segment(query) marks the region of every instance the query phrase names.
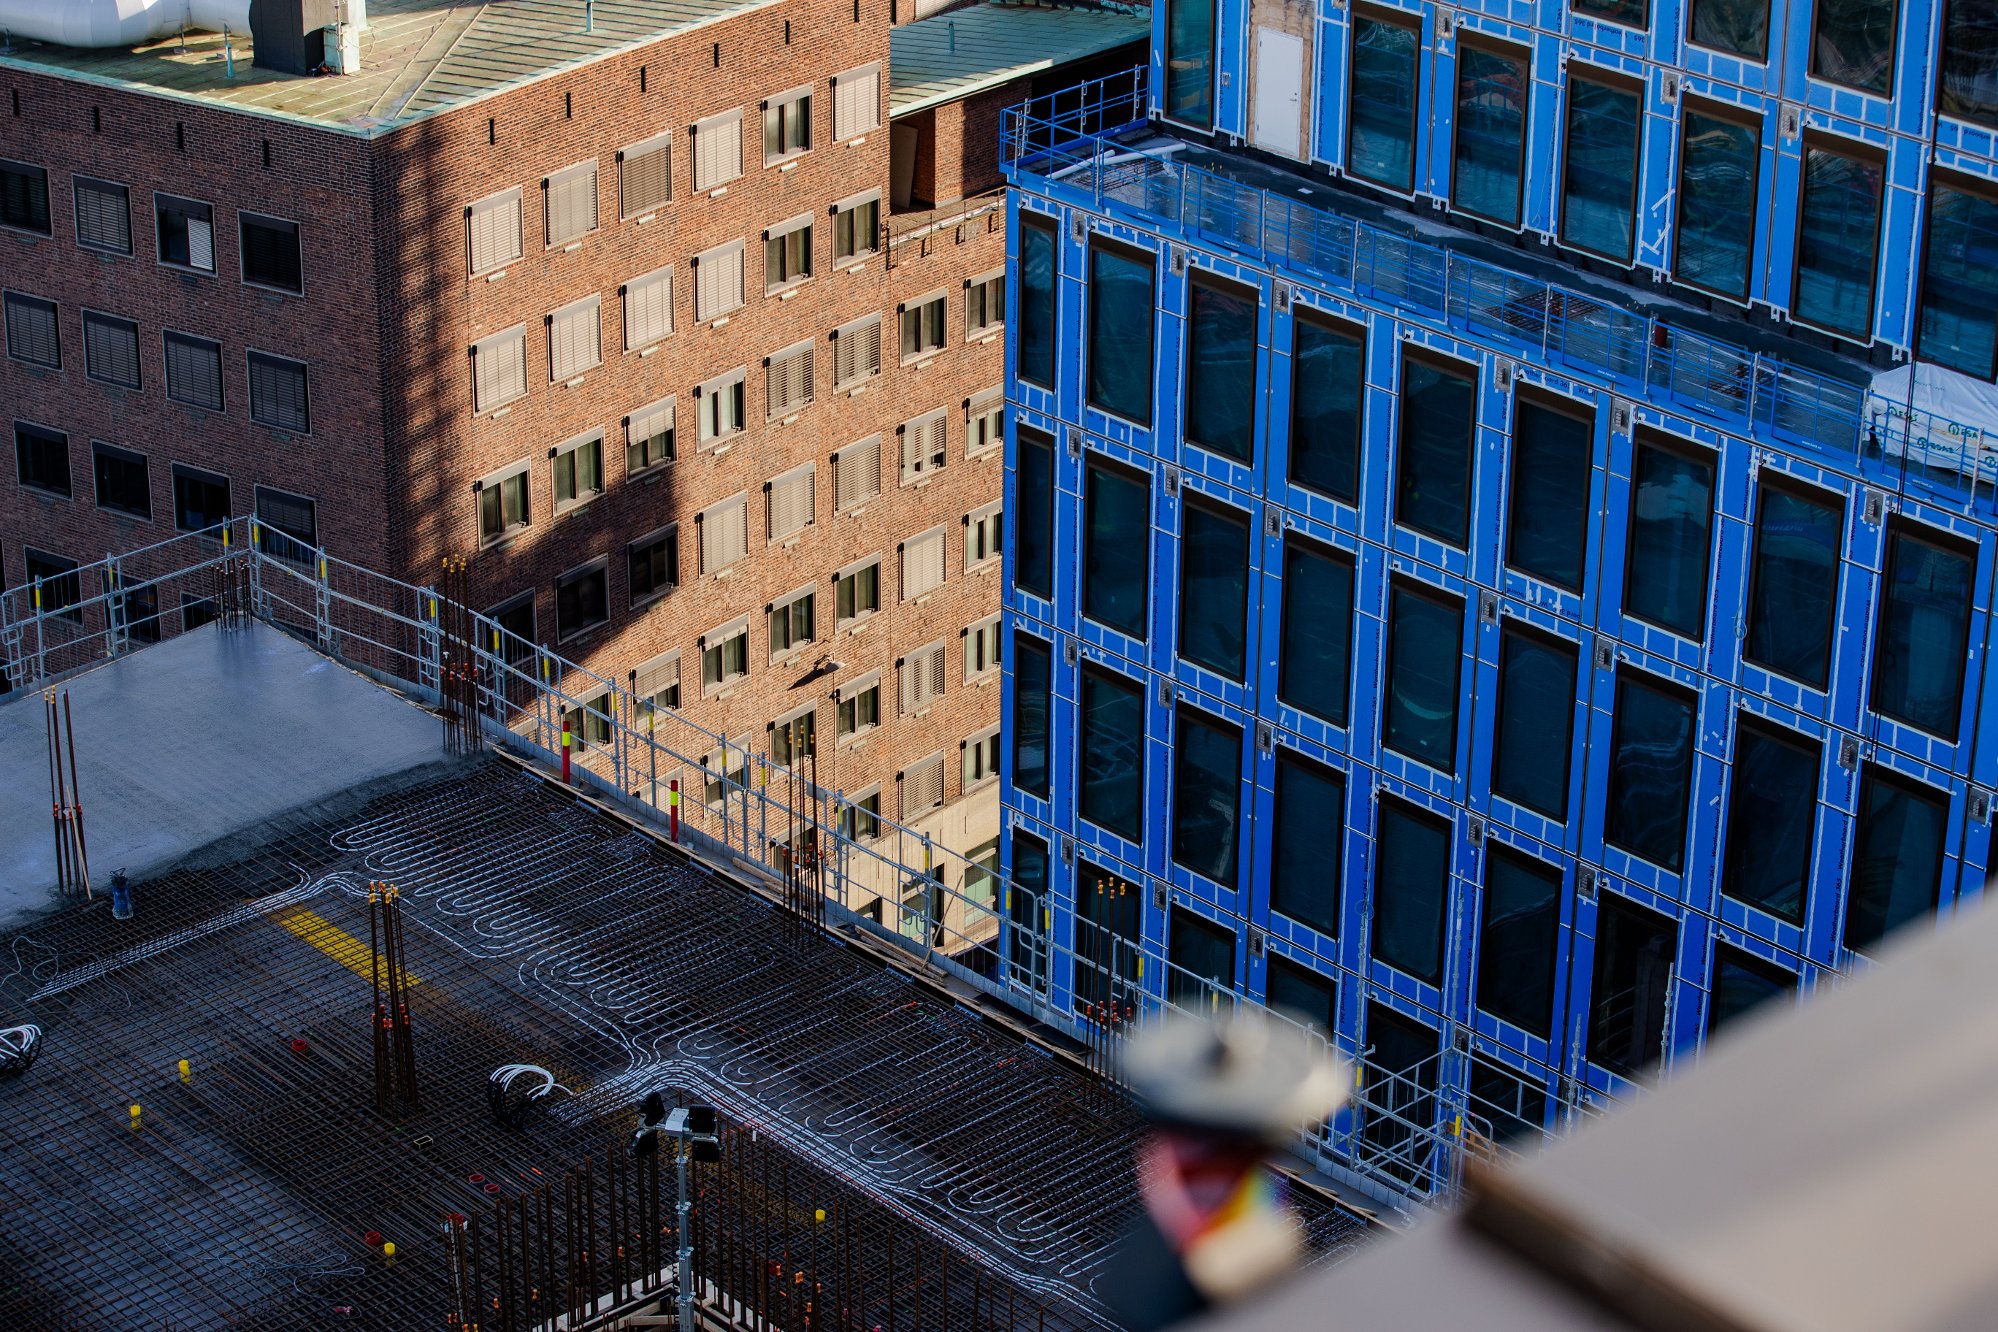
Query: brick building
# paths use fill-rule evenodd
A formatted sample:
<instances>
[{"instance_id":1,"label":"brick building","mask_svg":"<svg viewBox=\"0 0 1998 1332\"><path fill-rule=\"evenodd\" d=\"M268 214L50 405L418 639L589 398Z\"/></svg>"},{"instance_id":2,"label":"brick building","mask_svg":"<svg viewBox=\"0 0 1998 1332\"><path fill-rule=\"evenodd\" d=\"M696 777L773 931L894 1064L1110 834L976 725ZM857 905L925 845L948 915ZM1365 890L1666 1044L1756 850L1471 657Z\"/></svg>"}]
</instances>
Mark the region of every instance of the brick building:
<instances>
[{"instance_id":1,"label":"brick building","mask_svg":"<svg viewBox=\"0 0 1998 1332\"><path fill-rule=\"evenodd\" d=\"M0 486L0 587L40 576L56 595L77 595L67 570L244 512L366 568L427 585L447 555L471 555L471 597L528 647L537 643L661 705L782 764L815 746L820 783L978 858L996 835L997 644L1004 230L960 201L999 182L989 154L932 153L920 213L891 219L889 8L850 0L458 4L374 0L354 73L311 77L266 69L249 37L184 31L139 46L87 49L15 40L0 62L0 259L9 354L0 363L0 405L16 436L17 485ZM207 613L132 589L140 635L178 632Z\"/></svg>"}]
</instances>

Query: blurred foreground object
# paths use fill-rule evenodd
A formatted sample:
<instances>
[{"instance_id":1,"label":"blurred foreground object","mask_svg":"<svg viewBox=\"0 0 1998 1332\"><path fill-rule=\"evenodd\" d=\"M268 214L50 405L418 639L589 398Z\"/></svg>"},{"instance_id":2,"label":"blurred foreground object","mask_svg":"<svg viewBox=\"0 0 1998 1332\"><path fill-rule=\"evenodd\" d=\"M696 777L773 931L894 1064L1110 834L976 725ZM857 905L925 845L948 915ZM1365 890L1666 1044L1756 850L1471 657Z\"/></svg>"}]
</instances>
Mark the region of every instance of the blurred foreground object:
<instances>
[{"instance_id":1,"label":"blurred foreground object","mask_svg":"<svg viewBox=\"0 0 1998 1332\"><path fill-rule=\"evenodd\" d=\"M1264 1160L1302 1129L1329 1116L1343 1100L1345 1081L1322 1039L1260 1011L1243 1011L1211 1019L1175 1013L1131 1035L1122 1053L1122 1073L1156 1126L1139 1151L1137 1166L1144 1211L1124 1237L1109 1267L1107 1296L1117 1317L1130 1332L1146 1332L1255 1291L1292 1266L1300 1245L1295 1223L1278 1196Z\"/></svg>"}]
</instances>

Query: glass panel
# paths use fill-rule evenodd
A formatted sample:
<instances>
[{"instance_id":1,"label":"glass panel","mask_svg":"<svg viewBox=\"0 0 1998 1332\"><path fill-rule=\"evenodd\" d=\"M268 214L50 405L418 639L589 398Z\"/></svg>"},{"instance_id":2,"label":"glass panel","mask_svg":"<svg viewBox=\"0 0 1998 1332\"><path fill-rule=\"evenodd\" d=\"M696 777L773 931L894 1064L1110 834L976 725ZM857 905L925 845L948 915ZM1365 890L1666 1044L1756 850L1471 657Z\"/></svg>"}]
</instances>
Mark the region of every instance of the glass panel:
<instances>
[{"instance_id":1,"label":"glass panel","mask_svg":"<svg viewBox=\"0 0 1998 1332\"><path fill-rule=\"evenodd\" d=\"M1289 472L1293 483L1352 504L1357 502L1362 404L1365 386L1365 344L1363 334L1301 317L1295 322Z\"/></svg>"},{"instance_id":2,"label":"glass panel","mask_svg":"<svg viewBox=\"0 0 1998 1332\"><path fill-rule=\"evenodd\" d=\"M1238 681L1244 680L1250 537L1247 515L1190 502L1184 507L1179 608L1181 615L1179 652L1182 657Z\"/></svg>"},{"instance_id":3,"label":"glass panel","mask_svg":"<svg viewBox=\"0 0 1998 1332\"><path fill-rule=\"evenodd\" d=\"M1098 1020L1123 1021L1135 1016L1137 983L1141 968L1140 941L1144 908L1139 886L1084 859L1079 862L1077 875L1076 970L1076 1009Z\"/></svg>"},{"instance_id":4,"label":"glass panel","mask_svg":"<svg viewBox=\"0 0 1998 1332\"><path fill-rule=\"evenodd\" d=\"M1530 84L1527 58L1466 44L1460 45L1455 128L1455 202L1462 211L1507 225L1516 225L1520 218L1525 125Z\"/></svg>"},{"instance_id":5,"label":"glass panel","mask_svg":"<svg viewBox=\"0 0 1998 1332\"><path fill-rule=\"evenodd\" d=\"M1998 9L1984 0L1946 0L1938 108L1944 113L1998 128Z\"/></svg>"},{"instance_id":6,"label":"glass panel","mask_svg":"<svg viewBox=\"0 0 1998 1332\"><path fill-rule=\"evenodd\" d=\"M1843 523L1843 505L1829 497L1818 497L1764 486L1759 496L1755 530L1748 627L1743 656L1749 661L1821 689L1827 685Z\"/></svg>"},{"instance_id":7,"label":"glass panel","mask_svg":"<svg viewBox=\"0 0 1998 1332\"><path fill-rule=\"evenodd\" d=\"M1744 719L1738 725L1725 834L1728 843L1722 892L1801 926L1810 873L1821 754L1820 746L1800 734Z\"/></svg>"},{"instance_id":8,"label":"glass panel","mask_svg":"<svg viewBox=\"0 0 1998 1332\"><path fill-rule=\"evenodd\" d=\"M1936 910L1944 862L1949 800L1945 793L1869 766L1865 769L1857 815L1857 834L1843 937L1846 948L1865 949L1907 922Z\"/></svg>"},{"instance_id":9,"label":"glass panel","mask_svg":"<svg viewBox=\"0 0 1998 1332\"><path fill-rule=\"evenodd\" d=\"M1092 670L1084 670L1081 684L1080 773L1078 808L1081 816L1133 841L1141 838L1145 723L1143 693L1137 684Z\"/></svg>"},{"instance_id":10,"label":"glass panel","mask_svg":"<svg viewBox=\"0 0 1998 1332\"><path fill-rule=\"evenodd\" d=\"M1769 0L1691 0L1690 40L1695 44L1740 55L1758 61L1766 60L1769 22Z\"/></svg>"},{"instance_id":11,"label":"glass panel","mask_svg":"<svg viewBox=\"0 0 1998 1332\"><path fill-rule=\"evenodd\" d=\"M1872 707L1880 713L1944 738L1954 739L1958 733L1975 570L1970 553L1927 541L1906 530L1891 530L1889 536L1882 605L1877 631Z\"/></svg>"},{"instance_id":12,"label":"glass panel","mask_svg":"<svg viewBox=\"0 0 1998 1332\"><path fill-rule=\"evenodd\" d=\"M1796 974L1723 944L1715 944L1714 965L1705 1035L1710 1039L1728 1023L1769 1000L1794 994L1798 981Z\"/></svg>"},{"instance_id":13,"label":"glass panel","mask_svg":"<svg viewBox=\"0 0 1998 1332\"><path fill-rule=\"evenodd\" d=\"M1434 1127L1439 1045L1438 1032L1377 1004L1368 1006L1366 1040L1371 1047L1372 1076L1363 1080L1361 1090L1364 1107L1364 1140L1379 1157L1374 1163L1390 1175L1412 1184L1423 1177L1429 1165L1430 1141L1426 1136Z\"/></svg>"},{"instance_id":14,"label":"glass panel","mask_svg":"<svg viewBox=\"0 0 1998 1332\"><path fill-rule=\"evenodd\" d=\"M1253 457L1254 423L1257 412L1258 298L1256 291L1195 280L1190 285L1185 437L1188 441L1246 463Z\"/></svg>"},{"instance_id":15,"label":"glass panel","mask_svg":"<svg viewBox=\"0 0 1998 1332\"><path fill-rule=\"evenodd\" d=\"M1484 1123L1482 1129L1497 1143L1504 1144L1523 1137L1532 1140L1545 1135L1548 1097L1544 1086L1525 1080L1525 1076L1483 1059L1474 1058L1471 1065L1469 1110Z\"/></svg>"},{"instance_id":16,"label":"glass panel","mask_svg":"<svg viewBox=\"0 0 1998 1332\"><path fill-rule=\"evenodd\" d=\"M1562 239L1569 245L1625 264L1632 258L1633 220L1641 116L1638 92L1577 77L1569 82L1562 206Z\"/></svg>"},{"instance_id":17,"label":"glass panel","mask_svg":"<svg viewBox=\"0 0 1998 1332\"><path fill-rule=\"evenodd\" d=\"M1667 1005L1677 945L1677 926L1663 916L1614 896L1603 896L1597 911L1593 975L1586 1057L1598 1066L1631 1077L1655 1063L1662 1055Z\"/></svg>"},{"instance_id":18,"label":"glass panel","mask_svg":"<svg viewBox=\"0 0 1998 1332\"><path fill-rule=\"evenodd\" d=\"M1242 738L1240 729L1191 709L1180 708L1175 751L1172 854L1174 861L1231 889L1237 883L1237 830L1241 823L1240 781Z\"/></svg>"},{"instance_id":19,"label":"glass panel","mask_svg":"<svg viewBox=\"0 0 1998 1332\"><path fill-rule=\"evenodd\" d=\"M1477 1005L1488 1013L1542 1038L1550 1036L1563 875L1557 868L1534 858L1494 846L1487 859L1481 917L1477 988Z\"/></svg>"},{"instance_id":20,"label":"glass panel","mask_svg":"<svg viewBox=\"0 0 1998 1332\"><path fill-rule=\"evenodd\" d=\"M1994 353L1998 353L1998 201L1938 182L1932 187L1921 291L1918 357L1986 380L1994 376Z\"/></svg>"},{"instance_id":21,"label":"glass panel","mask_svg":"<svg viewBox=\"0 0 1998 1332\"><path fill-rule=\"evenodd\" d=\"M1270 892L1270 908L1303 923L1334 939L1339 934L1339 908L1345 822L1345 782L1342 774L1282 747L1277 751L1274 784Z\"/></svg>"},{"instance_id":22,"label":"glass panel","mask_svg":"<svg viewBox=\"0 0 1998 1332\"><path fill-rule=\"evenodd\" d=\"M1150 535L1148 486L1146 480L1093 462L1087 467L1083 561L1083 614L1139 639L1145 637L1146 625Z\"/></svg>"},{"instance_id":23,"label":"glass panel","mask_svg":"<svg viewBox=\"0 0 1998 1332\"><path fill-rule=\"evenodd\" d=\"M1383 720L1384 746L1447 773L1455 773L1463 609L1461 601L1430 596L1409 586L1396 586L1391 593L1386 670L1388 696Z\"/></svg>"},{"instance_id":24,"label":"glass panel","mask_svg":"<svg viewBox=\"0 0 1998 1332\"><path fill-rule=\"evenodd\" d=\"M1153 356L1153 262L1149 259L1098 247L1091 250L1088 368L1088 402L1093 406L1147 426L1151 420Z\"/></svg>"},{"instance_id":25,"label":"glass panel","mask_svg":"<svg viewBox=\"0 0 1998 1332\"><path fill-rule=\"evenodd\" d=\"M1168 0L1166 22L1166 72L1165 111L1172 118L1203 127L1212 125L1213 50L1215 22L1213 0Z\"/></svg>"},{"instance_id":26,"label":"glass panel","mask_svg":"<svg viewBox=\"0 0 1998 1332\"><path fill-rule=\"evenodd\" d=\"M1371 951L1374 958L1433 985L1441 982L1444 938L1451 868L1451 824L1392 799L1379 802L1373 886L1373 922Z\"/></svg>"},{"instance_id":27,"label":"glass panel","mask_svg":"<svg viewBox=\"0 0 1998 1332\"><path fill-rule=\"evenodd\" d=\"M1815 20L1811 46L1811 72L1818 77L1875 93L1885 94L1892 78L1897 10L1895 0L1815 0Z\"/></svg>"},{"instance_id":28,"label":"glass panel","mask_svg":"<svg viewBox=\"0 0 1998 1332\"><path fill-rule=\"evenodd\" d=\"M1045 798L1049 790L1049 717L1051 702L1051 651L1045 642L1035 637L1015 632L1012 713L1014 786Z\"/></svg>"},{"instance_id":29,"label":"glass panel","mask_svg":"<svg viewBox=\"0 0 1998 1332\"><path fill-rule=\"evenodd\" d=\"M1268 1007L1308 1021L1326 1035L1337 1029L1335 984L1328 978L1281 958L1272 957L1268 964L1265 1002Z\"/></svg>"},{"instance_id":30,"label":"glass panel","mask_svg":"<svg viewBox=\"0 0 1998 1332\"><path fill-rule=\"evenodd\" d=\"M1691 697L1648 684L1643 678L1626 675L1618 680L1605 840L1676 874L1683 867L1693 754L1695 708Z\"/></svg>"},{"instance_id":31,"label":"glass panel","mask_svg":"<svg viewBox=\"0 0 1998 1332\"><path fill-rule=\"evenodd\" d=\"M1052 596L1055 490L1053 441L1045 435L1022 428L1017 431L1014 579L1020 588L1044 598Z\"/></svg>"},{"instance_id":32,"label":"glass panel","mask_svg":"<svg viewBox=\"0 0 1998 1332\"><path fill-rule=\"evenodd\" d=\"M1396 521L1463 550L1468 538L1472 455L1476 421L1476 374L1445 368L1424 360L1411 358L1404 361L1396 488Z\"/></svg>"},{"instance_id":33,"label":"glass panel","mask_svg":"<svg viewBox=\"0 0 1998 1332\"><path fill-rule=\"evenodd\" d=\"M1571 0L1571 7L1577 13L1605 19L1641 29L1647 25L1647 0Z\"/></svg>"},{"instance_id":34,"label":"glass panel","mask_svg":"<svg viewBox=\"0 0 1998 1332\"><path fill-rule=\"evenodd\" d=\"M1633 461L1633 502L1624 596L1624 612L1695 640L1702 638L1706 607L1714 472L1714 464L1640 442Z\"/></svg>"},{"instance_id":35,"label":"glass panel","mask_svg":"<svg viewBox=\"0 0 1998 1332\"><path fill-rule=\"evenodd\" d=\"M1880 162L1811 146L1805 153L1793 317L1864 341L1870 333L1884 169Z\"/></svg>"},{"instance_id":36,"label":"glass panel","mask_svg":"<svg viewBox=\"0 0 1998 1332\"><path fill-rule=\"evenodd\" d=\"M1557 820L1566 822L1579 650L1574 644L1509 628L1502 634L1499 668L1499 702L1493 748L1491 787L1496 794Z\"/></svg>"},{"instance_id":37,"label":"glass panel","mask_svg":"<svg viewBox=\"0 0 1998 1332\"><path fill-rule=\"evenodd\" d=\"M1593 422L1521 396L1515 409L1507 562L1522 573L1577 593L1582 589L1590 515Z\"/></svg>"},{"instance_id":38,"label":"glass panel","mask_svg":"<svg viewBox=\"0 0 1998 1332\"><path fill-rule=\"evenodd\" d=\"M1203 979L1226 993L1234 988L1236 936L1234 932L1177 906L1171 916L1168 944L1168 997L1171 1002L1205 1011L1214 1003L1213 991L1200 983Z\"/></svg>"},{"instance_id":39,"label":"glass panel","mask_svg":"<svg viewBox=\"0 0 1998 1332\"><path fill-rule=\"evenodd\" d=\"M1045 931L1049 850L1045 842L1016 829L1012 834L1012 886L1006 897L1010 922L1008 957L1016 981L1031 985L1038 984L1042 966L1038 945L1039 938Z\"/></svg>"},{"instance_id":40,"label":"glass panel","mask_svg":"<svg viewBox=\"0 0 1998 1332\"><path fill-rule=\"evenodd\" d=\"M1020 229L1020 275L1021 299L1016 370L1020 378L1052 389L1055 383L1056 309L1056 238L1052 228L1023 222Z\"/></svg>"},{"instance_id":41,"label":"glass panel","mask_svg":"<svg viewBox=\"0 0 1998 1332\"><path fill-rule=\"evenodd\" d=\"M1347 725L1354 577L1350 559L1298 541L1286 541L1280 652L1279 695L1283 700L1336 726Z\"/></svg>"},{"instance_id":42,"label":"glass panel","mask_svg":"<svg viewBox=\"0 0 1998 1332\"><path fill-rule=\"evenodd\" d=\"M1730 119L1688 110L1683 115L1679 186L1676 276L1683 281L1735 299L1746 298L1755 237L1759 131Z\"/></svg>"},{"instance_id":43,"label":"glass panel","mask_svg":"<svg viewBox=\"0 0 1998 1332\"><path fill-rule=\"evenodd\" d=\"M1420 41L1418 29L1357 14L1352 21L1352 58L1347 171L1355 177L1404 191L1412 187L1415 131L1415 105Z\"/></svg>"}]
</instances>

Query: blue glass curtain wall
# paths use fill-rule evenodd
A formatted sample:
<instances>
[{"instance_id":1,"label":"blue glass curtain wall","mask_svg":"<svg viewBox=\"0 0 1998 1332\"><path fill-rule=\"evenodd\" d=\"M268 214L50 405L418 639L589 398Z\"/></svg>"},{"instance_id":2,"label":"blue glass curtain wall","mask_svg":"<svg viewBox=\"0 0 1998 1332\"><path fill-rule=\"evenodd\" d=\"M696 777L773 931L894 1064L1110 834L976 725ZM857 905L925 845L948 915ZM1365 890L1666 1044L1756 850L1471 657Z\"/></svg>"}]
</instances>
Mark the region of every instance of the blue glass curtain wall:
<instances>
[{"instance_id":1,"label":"blue glass curtain wall","mask_svg":"<svg viewBox=\"0 0 1998 1332\"><path fill-rule=\"evenodd\" d=\"M1695 44L1761 61L1768 55L1770 0L1689 0L1688 39Z\"/></svg>"},{"instance_id":2,"label":"blue glass curtain wall","mask_svg":"<svg viewBox=\"0 0 1998 1332\"><path fill-rule=\"evenodd\" d=\"M1211 126L1214 118L1213 98L1215 67L1216 8L1212 0L1167 0L1163 6L1166 38L1163 104L1166 114L1184 123L1203 128Z\"/></svg>"},{"instance_id":3,"label":"blue glass curtain wall","mask_svg":"<svg viewBox=\"0 0 1998 1332\"><path fill-rule=\"evenodd\" d=\"M1877 270L1877 253L1885 175L1884 162L1855 148L1809 145L1805 151L1792 311L1795 319L1863 342L1870 335Z\"/></svg>"},{"instance_id":4,"label":"blue glass curtain wall","mask_svg":"<svg viewBox=\"0 0 1998 1332\"><path fill-rule=\"evenodd\" d=\"M1413 189L1417 132L1417 91L1421 36L1418 22L1371 14L1356 14L1352 20L1349 130L1347 146L1347 170L1357 178L1398 191Z\"/></svg>"},{"instance_id":5,"label":"blue glass curtain wall","mask_svg":"<svg viewBox=\"0 0 1998 1332\"><path fill-rule=\"evenodd\" d=\"M1628 263L1633 257L1642 108L1642 91L1634 85L1611 81L1601 74L1586 77L1574 73L1568 81L1560 236L1567 245L1618 263Z\"/></svg>"},{"instance_id":6,"label":"blue glass curtain wall","mask_svg":"<svg viewBox=\"0 0 1998 1332\"><path fill-rule=\"evenodd\" d=\"M1738 301L1748 296L1758 210L1759 127L1722 110L1696 110L1688 106L1682 116L1675 274L1689 284Z\"/></svg>"},{"instance_id":7,"label":"blue glass curtain wall","mask_svg":"<svg viewBox=\"0 0 1998 1332\"><path fill-rule=\"evenodd\" d=\"M1455 205L1465 212L1509 227L1520 223L1525 170L1526 120L1531 81L1527 54L1498 47L1465 43L1459 51L1455 133Z\"/></svg>"}]
</instances>

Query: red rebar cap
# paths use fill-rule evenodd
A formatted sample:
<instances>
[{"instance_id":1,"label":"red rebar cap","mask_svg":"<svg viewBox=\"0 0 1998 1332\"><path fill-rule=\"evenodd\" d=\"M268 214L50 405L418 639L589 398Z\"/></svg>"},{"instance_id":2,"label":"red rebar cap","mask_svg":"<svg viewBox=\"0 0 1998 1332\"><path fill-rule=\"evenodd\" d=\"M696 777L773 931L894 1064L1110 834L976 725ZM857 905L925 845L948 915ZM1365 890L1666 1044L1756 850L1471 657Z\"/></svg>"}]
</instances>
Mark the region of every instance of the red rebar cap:
<instances>
[{"instance_id":1,"label":"red rebar cap","mask_svg":"<svg viewBox=\"0 0 1998 1332\"><path fill-rule=\"evenodd\" d=\"M296 1055L306 1055L310 1049L308 1042L302 1038L293 1038L289 1044L290 1050Z\"/></svg>"},{"instance_id":2,"label":"red rebar cap","mask_svg":"<svg viewBox=\"0 0 1998 1332\"><path fill-rule=\"evenodd\" d=\"M364 1242L371 1247L379 1247L383 1242L383 1237L381 1232L374 1230L364 1231L363 1238Z\"/></svg>"}]
</instances>

